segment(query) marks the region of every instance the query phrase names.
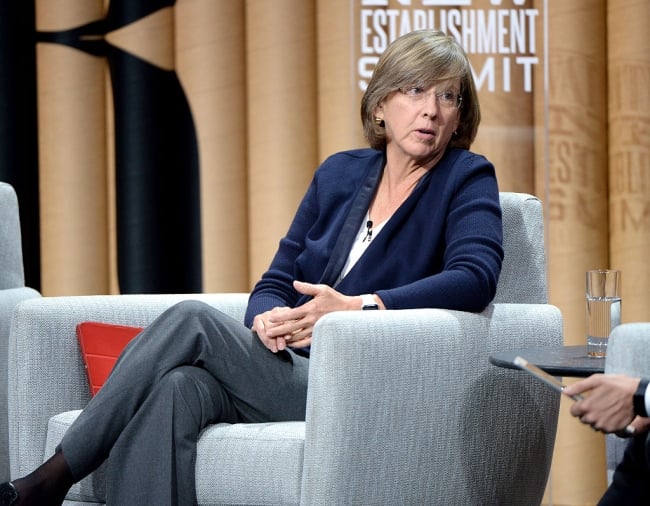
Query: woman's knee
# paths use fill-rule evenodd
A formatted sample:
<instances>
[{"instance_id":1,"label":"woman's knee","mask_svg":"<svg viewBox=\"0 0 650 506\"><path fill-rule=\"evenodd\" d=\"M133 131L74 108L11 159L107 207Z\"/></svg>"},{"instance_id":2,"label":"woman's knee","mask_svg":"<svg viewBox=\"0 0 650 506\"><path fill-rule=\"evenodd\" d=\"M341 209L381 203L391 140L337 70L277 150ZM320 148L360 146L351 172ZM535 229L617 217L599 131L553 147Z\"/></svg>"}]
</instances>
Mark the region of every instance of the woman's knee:
<instances>
[{"instance_id":1,"label":"woman's knee","mask_svg":"<svg viewBox=\"0 0 650 506\"><path fill-rule=\"evenodd\" d=\"M216 414L222 411L223 407L215 403L215 393L222 390L221 384L207 371L199 367L186 365L175 368L163 376L159 382L158 389L169 397L172 410L177 413L190 414L198 429L202 428L206 423L215 418Z\"/></svg>"},{"instance_id":2,"label":"woman's knee","mask_svg":"<svg viewBox=\"0 0 650 506\"><path fill-rule=\"evenodd\" d=\"M190 365L181 365L171 370L162 377L159 384L181 395L189 395L194 393L193 388L198 384L206 385L208 387L219 385L217 381L209 372L202 368Z\"/></svg>"},{"instance_id":3,"label":"woman's knee","mask_svg":"<svg viewBox=\"0 0 650 506\"><path fill-rule=\"evenodd\" d=\"M214 310L214 308L205 302L193 299L189 299L178 302L168 309L168 311L187 318L200 316Z\"/></svg>"},{"instance_id":4,"label":"woman's knee","mask_svg":"<svg viewBox=\"0 0 650 506\"><path fill-rule=\"evenodd\" d=\"M196 322L203 326L211 327L215 325L219 325L226 322L233 321L230 317L218 309L202 301L189 299L177 303L167 310L173 318L185 322Z\"/></svg>"}]
</instances>

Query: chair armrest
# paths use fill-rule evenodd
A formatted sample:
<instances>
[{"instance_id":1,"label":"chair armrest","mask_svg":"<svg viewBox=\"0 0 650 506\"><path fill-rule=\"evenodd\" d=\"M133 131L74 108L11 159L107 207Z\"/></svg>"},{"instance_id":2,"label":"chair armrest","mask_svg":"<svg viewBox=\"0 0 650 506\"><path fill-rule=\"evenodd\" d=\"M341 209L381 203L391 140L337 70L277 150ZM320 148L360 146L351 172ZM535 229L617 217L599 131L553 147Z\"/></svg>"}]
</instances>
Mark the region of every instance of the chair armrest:
<instances>
[{"instance_id":1,"label":"chair armrest","mask_svg":"<svg viewBox=\"0 0 650 506\"><path fill-rule=\"evenodd\" d=\"M7 374L8 352L8 347L11 319L13 310L18 303L24 300L32 298L40 297L39 292L31 288L21 287L21 288L0 289L0 359L3 365L0 368L0 480L5 481L10 478L9 461L8 430L7 405L7 386L8 378Z\"/></svg>"},{"instance_id":2,"label":"chair armrest","mask_svg":"<svg viewBox=\"0 0 650 506\"><path fill-rule=\"evenodd\" d=\"M8 393L9 437L12 476L22 476L42 462L48 421L51 416L66 411L83 408L89 400L89 389L76 335L76 324L82 321L91 320L128 325L145 326L167 308L184 298L202 300L243 321L248 294L180 294L176 295L145 295L48 297L21 302L14 310L9 344Z\"/></svg>"},{"instance_id":3,"label":"chair armrest","mask_svg":"<svg viewBox=\"0 0 650 506\"><path fill-rule=\"evenodd\" d=\"M480 314L432 309L333 313L322 318L314 329L307 408L307 416L302 498L304 504L340 504L360 499L369 504L540 504L551 462L559 405L559 395L518 371L501 369L489 364L489 354L518 347L562 344L562 321L559 309L547 304L493 304Z\"/></svg>"}]
</instances>

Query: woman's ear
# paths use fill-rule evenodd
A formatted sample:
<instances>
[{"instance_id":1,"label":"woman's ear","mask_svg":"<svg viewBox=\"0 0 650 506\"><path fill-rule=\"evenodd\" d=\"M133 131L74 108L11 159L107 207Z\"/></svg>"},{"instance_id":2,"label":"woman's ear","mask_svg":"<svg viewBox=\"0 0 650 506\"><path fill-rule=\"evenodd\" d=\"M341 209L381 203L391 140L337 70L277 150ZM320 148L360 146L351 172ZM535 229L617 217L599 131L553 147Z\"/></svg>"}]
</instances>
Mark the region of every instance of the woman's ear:
<instances>
[{"instance_id":1,"label":"woman's ear","mask_svg":"<svg viewBox=\"0 0 650 506\"><path fill-rule=\"evenodd\" d=\"M379 119L383 120L384 115L383 106L383 102L377 106L373 112L373 116L375 119Z\"/></svg>"}]
</instances>

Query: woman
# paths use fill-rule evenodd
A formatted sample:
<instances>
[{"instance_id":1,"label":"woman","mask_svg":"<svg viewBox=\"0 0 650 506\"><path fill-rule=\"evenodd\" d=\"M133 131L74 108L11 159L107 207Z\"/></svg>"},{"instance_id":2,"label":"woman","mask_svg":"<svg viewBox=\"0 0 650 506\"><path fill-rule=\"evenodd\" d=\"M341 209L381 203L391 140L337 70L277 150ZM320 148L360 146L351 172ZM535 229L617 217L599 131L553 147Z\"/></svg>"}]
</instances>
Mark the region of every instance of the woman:
<instances>
[{"instance_id":1,"label":"woman","mask_svg":"<svg viewBox=\"0 0 650 506\"><path fill-rule=\"evenodd\" d=\"M381 57L361 103L362 124L371 148L337 153L321 164L270 266L250 295L244 326L201 302L182 302L163 313L126 348L105 385L68 430L54 456L28 476L1 486L5 504L60 504L72 483L84 478L108 458L107 504L195 504L194 463L198 433L208 424L218 422L245 422L304 420L310 347L314 325L321 316L332 311L431 307L481 311L494 297L503 254L499 195L493 167L485 158L467 151L477 132L480 114L476 91L467 57L455 40L437 31L423 30L396 39Z\"/></svg>"}]
</instances>

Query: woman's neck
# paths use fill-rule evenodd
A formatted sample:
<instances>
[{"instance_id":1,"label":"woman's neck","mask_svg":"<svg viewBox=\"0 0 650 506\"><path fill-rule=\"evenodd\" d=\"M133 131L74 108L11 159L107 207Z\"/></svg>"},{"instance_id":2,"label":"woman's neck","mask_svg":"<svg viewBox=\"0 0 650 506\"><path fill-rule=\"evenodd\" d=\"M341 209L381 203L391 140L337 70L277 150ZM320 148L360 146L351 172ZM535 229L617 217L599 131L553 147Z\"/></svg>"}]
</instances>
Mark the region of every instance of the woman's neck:
<instances>
[{"instance_id":1,"label":"woman's neck","mask_svg":"<svg viewBox=\"0 0 650 506\"><path fill-rule=\"evenodd\" d=\"M399 185L402 180L406 180L410 178L415 174L416 180L420 178L440 161L444 155L444 151L435 154L433 158L423 159L417 159L408 155L403 151L399 150L389 143L386 148L386 166L382 178L388 175L391 186L395 184Z\"/></svg>"},{"instance_id":2,"label":"woman's neck","mask_svg":"<svg viewBox=\"0 0 650 506\"><path fill-rule=\"evenodd\" d=\"M383 171L377 191L369 209L369 219L374 223L382 223L390 218L395 211L406 201L419 181L429 170L422 167L403 167L397 170L393 167L387 164Z\"/></svg>"}]
</instances>

